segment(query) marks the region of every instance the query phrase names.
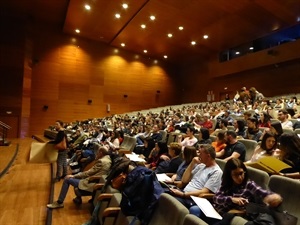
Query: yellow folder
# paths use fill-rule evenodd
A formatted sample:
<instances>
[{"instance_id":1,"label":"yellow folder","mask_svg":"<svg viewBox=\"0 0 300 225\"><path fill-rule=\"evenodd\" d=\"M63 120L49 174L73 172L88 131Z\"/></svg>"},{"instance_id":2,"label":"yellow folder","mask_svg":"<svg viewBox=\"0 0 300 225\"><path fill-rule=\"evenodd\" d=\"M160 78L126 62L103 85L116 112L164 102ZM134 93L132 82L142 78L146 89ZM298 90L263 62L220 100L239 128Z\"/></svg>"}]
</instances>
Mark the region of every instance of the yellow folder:
<instances>
[{"instance_id":1,"label":"yellow folder","mask_svg":"<svg viewBox=\"0 0 300 225\"><path fill-rule=\"evenodd\" d=\"M271 174L278 173L282 170L287 168L291 168L291 166L276 158L271 156L264 156L257 161L255 162L248 163L245 165L249 166L265 171Z\"/></svg>"}]
</instances>

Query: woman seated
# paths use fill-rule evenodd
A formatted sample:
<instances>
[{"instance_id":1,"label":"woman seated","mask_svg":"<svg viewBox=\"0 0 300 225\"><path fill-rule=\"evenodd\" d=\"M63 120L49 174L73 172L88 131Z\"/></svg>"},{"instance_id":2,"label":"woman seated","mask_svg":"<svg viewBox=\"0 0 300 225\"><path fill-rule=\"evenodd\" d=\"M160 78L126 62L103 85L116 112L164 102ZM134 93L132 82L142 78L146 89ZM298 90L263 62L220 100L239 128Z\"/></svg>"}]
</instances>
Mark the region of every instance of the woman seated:
<instances>
[{"instance_id":1,"label":"woman seated","mask_svg":"<svg viewBox=\"0 0 300 225\"><path fill-rule=\"evenodd\" d=\"M283 134L282 134L279 140L280 140L280 148L282 156L282 161L283 161L291 166L292 168L282 170L280 174L281 175L292 178L299 179L300 179L300 139L297 134L289 134L285 133Z\"/></svg>"},{"instance_id":2,"label":"woman seated","mask_svg":"<svg viewBox=\"0 0 300 225\"><path fill-rule=\"evenodd\" d=\"M258 142L262 134L263 133L259 130L258 125L258 121L255 117L251 117L247 119L247 125L248 127L245 133L244 138L247 139L254 140Z\"/></svg>"},{"instance_id":3,"label":"woman seated","mask_svg":"<svg viewBox=\"0 0 300 225\"><path fill-rule=\"evenodd\" d=\"M232 157L226 164L224 168L222 179L222 183L220 188L218 192L214 195L213 200L213 204L218 213L223 217L223 220L228 219L228 216L224 216L228 212L233 209L244 210L247 203L252 202L256 202L257 199L261 199L263 203L271 207L276 207L282 202L282 198L279 194L273 193L268 190L266 190L256 184L255 182L248 179L248 172L246 167L244 163L238 159ZM220 220L206 217L202 212L198 206L193 206L189 209L190 213L202 218L204 220L209 224L216 224L220 222ZM231 221L223 222L222 224L229 224Z\"/></svg>"},{"instance_id":4,"label":"woman seated","mask_svg":"<svg viewBox=\"0 0 300 225\"><path fill-rule=\"evenodd\" d=\"M211 144L212 142L210 138L209 130L206 128L201 128L199 134L199 139L198 144Z\"/></svg>"},{"instance_id":5,"label":"woman seated","mask_svg":"<svg viewBox=\"0 0 300 225\"><path fill-rule=\"evenodd\" d=\"M215 149L216 152L219 152L225 148L226 146L225 132L220 132L217 134L217 138L215 142L211 142L213 143L211 144Z\"/></svg>"},{"instance_id":6,"label":"woman seated","mask_svg":"<svg viewBox=\"0 0 300 225\"><path fill-rule=\"evenodd\" d=\"M271 124L270 119L270 117L267 112L261 112L260 114L260 118L258 122L258 127L265 127L270 128Z\"/></svg>"},{"instance_id":7,"label":"woman seated","mask_svg":"<svg viewBox=\"0 0 300 225\"><path fill-rule=\"evenodd\" d=\"M169 183L174 184L179 188L183 188L183 184L181 181L183 174L186 169L192 160L193 158L197 156L197 151L195 147L191 146L185 146L183 152L183 161L179 166L176 173L171 177L171 181L166 181L166 183Z\"/></svg>"},{"instance_id":8,"label":"woman seated","mask_svg":"<svg viewBox=\"0 0 300 225\"><path fill-rule=\"evenodd\" d=\"M235 131L237 135L238 139L243 138L245 134L246 129L245 126L245 122L242 120L235 120L233 124L235 129Z\"/></svg>"},{"instance_id":9,"label":"woman seated","mask_svg":"<svg viewBox=\"0 0 300 225\"><path fill-rule=\"evenodd\" d=\"M160 162L159 162L156 169L155 168L155 173L176 173L176 170L177 172L179 166L182 162L183 161L180 155L182 151L182 147L179 143L173 142L171 142L168 151L168 155L161 155L160 160L162 161Z\"/></svg>"},{"instance_id":10,"label":"woman seated","mask_svg":"<svg viewBox=\"0 0 300 225\"><path fill-rule=\"evenodd\" d=\"M182 135L179 135L178 138L178 143L180 143L184 149L185 146L194 146L197 142L198 141L196 137L194 135L195 130L194 127L190 126L187 127L186 135L183 141L182 139Z\"/></svg>"},{"instance_id":11,"label":"woman seated","mask_svg":"<svg viewBox=\"0 0 300 225\"><path fill-rule=\"evenodd\" d=\"M250 160L247 162L245 163L255 162L261 158L261 157L268 156L273 156L277 158L280 158L280 151L281 150L277 149L277 140L276 135L270 132L266 132L263 136L262 140L260 145L257 146Z\"/></svg>"},{"instance_id":12,"label":"woman seated","mask_svg":"<svg viewBox=\"0 0 300 225\"><path fill-rule=\"evenodd\" d=\"M161 156L167 154L168 150L167 144L164 142L159 142L155 143L155 146L150 153L146 163L145 165L146 167L151 169L155 169L160 161L162 161Z\"/></svg>"}]
</instances>

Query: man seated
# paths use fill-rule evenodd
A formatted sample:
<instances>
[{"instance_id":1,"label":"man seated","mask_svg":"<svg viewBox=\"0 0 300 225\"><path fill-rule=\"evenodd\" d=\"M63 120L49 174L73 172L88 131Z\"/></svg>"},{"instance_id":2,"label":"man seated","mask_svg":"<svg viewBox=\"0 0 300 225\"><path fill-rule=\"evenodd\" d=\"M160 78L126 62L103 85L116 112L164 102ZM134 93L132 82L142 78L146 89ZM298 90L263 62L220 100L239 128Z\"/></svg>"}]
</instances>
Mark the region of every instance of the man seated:
<instances>
[{"instance_id":1,"label":"man seated","mask_svg":"<svg viewBox=\"0 0 300 225\"><path fill-rule=\"evenodd\" d=\"M194 202L189 196L198 196L202 194L209 193L216 193L221 185L221 178L223 173L218 165L215 160L216 155L215 150L212 146L207 144L208 145L201 145L199 149L199 156L193 158L192 162L189 165L185 171L182 178L182 183L187 184L183 190L176 189L172 188L170 190L173 195L184 205L188 208L196 204Z\"/></svg>"},{"instance_id":2,"label":"man seated","mask_svg":"<svg viewBox=\"0 0 300 225\"><path fill-rule=\"evenodd\" d=\"M278 120L279 120L281 124L283 129L289 129L293 130L293 123L289 120L288 119L288 111L284 109L282 109L278 111Z\"/></svg>"},{"instance_id":3,"label":"man seated","mask_svg":"<svg viewBox=\"0 0 300 225\"><path fill-rule=\"evenodd\" d=\"M221 150L221 151L216 153L218 158L225 159L223 160L227 161L232 158L237 158L241 160L241 161L245 161L246 152L246 148L244 144L240 142L238 142L236 132L231 130L226 132L226 145L225 149Z\"/></svg>"},{"instance_id":4,"label":"man seated","mask_svg":"<svg viewBox=\"0 0 300 225\"><path fill-rule=\"evenodd\" d=\"M93 191L93 187L95 183L91 182L89 182L89 178L92 176L99 176L103 175L108 174L109 170L111 166L111 158L109 155L109 150L105 147L103 146L99 148L97 156L97 160L95 164L92 168L87 171L78 173L79 174L71 175L67 175L64 180L60 193L58 200L50 204L47 204L47 207L53 209L65 207L63 203L68 191L70 185L74 186L74 188L78 188L81 190L87 191L92 193ZM74 203L81 204L81 198L82 197L78 196L74 199L73 198Z\"/></svg>"}]
</instances>

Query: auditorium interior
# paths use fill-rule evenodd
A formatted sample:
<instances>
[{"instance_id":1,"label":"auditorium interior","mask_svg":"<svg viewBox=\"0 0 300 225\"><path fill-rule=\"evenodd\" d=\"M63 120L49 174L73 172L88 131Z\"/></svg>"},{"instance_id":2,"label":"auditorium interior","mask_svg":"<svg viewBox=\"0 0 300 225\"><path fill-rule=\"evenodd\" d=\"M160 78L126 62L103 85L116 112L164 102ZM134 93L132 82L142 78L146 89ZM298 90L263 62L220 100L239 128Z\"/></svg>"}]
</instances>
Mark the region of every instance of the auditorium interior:
<instances>
[{"instance_id":1,"label":"auditorium interior","mask_svg":"<svg viewBox=\"0 0 300 225\"><path fill-rule=\"evenodd\" d=\"M227 95L231 100L242 87L254 87L266 97L299 95L300 91L299 79L300 65L300 0L193 0L189 1L175 0L53 0L46 1L34 0L0 0L1 33L0 38L0 137L0 143L5 143L4 135L10 146L0 147L0 173L0 203L4 210L0 210L0 225L13 224L41 225L80 224L90 218L88 206L84 205L79 209L72 205L65 207L66 211L50 212L45 206L49 199L49 194L58 195L61 184L50 185L52 180L53 167L45 164L27 164L33 137L48 141L43 138L44 130L59 120L68 122L99 118L168 106L223 101Z\"/></svg>"}]
</instances>

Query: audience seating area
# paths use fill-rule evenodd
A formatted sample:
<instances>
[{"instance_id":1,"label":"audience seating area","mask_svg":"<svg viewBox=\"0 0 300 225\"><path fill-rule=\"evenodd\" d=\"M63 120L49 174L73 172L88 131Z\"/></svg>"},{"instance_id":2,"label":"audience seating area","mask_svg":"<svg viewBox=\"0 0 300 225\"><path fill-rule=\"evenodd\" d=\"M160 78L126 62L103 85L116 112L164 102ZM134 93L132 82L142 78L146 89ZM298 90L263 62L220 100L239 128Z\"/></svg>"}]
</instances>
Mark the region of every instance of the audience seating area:
<instances>
[{"instance_id":1,"label":"audience seating area","mask_svg":"<svg viewBox=\"0 0 300 225\"><path fill-rule=\"evenodd\" d=\"M297 200L300 199L300 192L296 190L300 190L300 181L276 175L269 176L269 174L263 171L250 167L248 167L249 178L254 181L260 186L280 194L284 200L281 209L295 216L300 218L300 207ZM101 224L108 225L129 225L133 218L134 217L126 217L121 211L119 206L121 199L121 195L118 190L111 187L110 185L106 187L104 192L103 185L105 182L105 176L102 176L97 187L95 185L96 196L93 203L95 207L99 207L98 219ZM168 194L162 194L159 201L149 225L167 225L171 224L178 225L205 225L206 223L201 219L189 214L188 210L172 196ZM118 149L119 153L131 153L134 149L136 147L137 141L136 137L125 134L123 141ZM179 131L171 132L169 133L164 130L160 130L160 134L162 135L162 140L168 144L178 141L178 136L183 134ZM254 151L258 144L256 141L244 139L237 140L246 146L246 161L250 159ZM158 108L140 111L126 114L126 116L135 116L139 113L145 115L149 112L159 114L163 110L169 109L170 106ZM231 222L231 225L243 225L248 221L240 216L236 216ZM57 132L51 129L44 129L44 136L51 139L55 138ZM171 106L175 110L184 107L190 107L194 105L199 105L199 103L188 104L177 106ZM292 129L283 129L283 133L293 133L300 134L300 129L290 130ZM226 162L220 159L215 159L223 171ZM217 119L209 119L214 123L211 131L215 130L217 123ZM234 119L244 118L240 115L231 114ZM216 141L216 136L211 135L210 138L212 141ZM234 126L227 126L228 130L235 130ZM295 119L289 119L295 124L299 120ZM272 119L271 122L278 121L277 119ZM133 224L138 225L138 220ZM200 136L196 134L197 140ZM261 128L261 132L265 129ZM300 221L296 224L300 225ZM256 112L252 110L254 114Z\"/></svg>"}]
</instances>

